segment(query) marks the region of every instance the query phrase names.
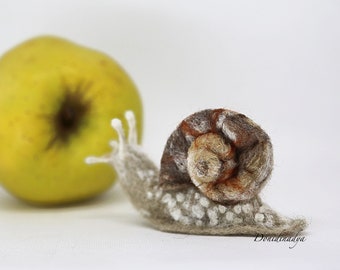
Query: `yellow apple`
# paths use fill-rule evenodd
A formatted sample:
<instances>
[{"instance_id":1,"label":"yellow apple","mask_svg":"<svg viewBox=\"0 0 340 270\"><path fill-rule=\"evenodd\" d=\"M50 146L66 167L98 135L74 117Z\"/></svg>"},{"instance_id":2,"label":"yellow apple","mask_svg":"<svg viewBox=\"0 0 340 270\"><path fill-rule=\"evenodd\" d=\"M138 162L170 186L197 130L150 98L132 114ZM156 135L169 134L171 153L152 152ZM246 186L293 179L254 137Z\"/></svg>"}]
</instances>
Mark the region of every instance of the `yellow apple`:
<instances>
[{"instance_id":1,"label":"yellow apple","mask_svg":"<svg viewBox=\"0 0 340 270\"><path fill-rule=\"evenodd\" d=\"M41 36L27 41L15 47L3 55L0 61L0 182L10 193L28 202L46 205L58 205L83 200L96 196L109 188L115 180L115 174L110 167L103 165L89 166L84 163L84 158L90 155L101 155L110 151L109 140L114 139L116 135L110 126L110 120L115 117L123 119L125 110L133 110L137 116L138 132L140 136L142 119L142 106L139 94L135 86L125 71L112 59L104 54L57 37Z\"/></svg>"}]
</instances>

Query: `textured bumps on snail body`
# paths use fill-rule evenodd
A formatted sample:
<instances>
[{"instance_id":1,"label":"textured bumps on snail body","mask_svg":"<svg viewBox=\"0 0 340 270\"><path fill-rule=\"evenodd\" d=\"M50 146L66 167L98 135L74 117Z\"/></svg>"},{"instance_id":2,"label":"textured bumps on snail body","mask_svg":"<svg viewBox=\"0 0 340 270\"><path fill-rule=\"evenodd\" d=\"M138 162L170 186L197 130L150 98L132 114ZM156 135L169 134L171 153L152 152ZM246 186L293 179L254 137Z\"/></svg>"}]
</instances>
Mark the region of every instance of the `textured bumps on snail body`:
<instances>
[{"instance_id":1,"label":"textured bumps on snail body","mask_svg":"<svg viewBox=\"0 0 340 270\"><path fill-rule=\"evenodd\" d=\"M224 109L216 109L197 112L184 119L170 136L166 144L161 161L160 172L137 143L134 116L132 112L127 112L126 117L129 127L129 135L125 137L120 120L114 118L111 124L118 133L120 141L111 143L113 152L103 157L87 157L86 162L90 164L102 162L111 164L117 172L122 186L129 196L131 201L144 217L148 219L156 229L166 231L193 234L228 235L249 235L264 234L269 235L294 234L306 228L306 221L302 219L294 219L283 217L262 202L258 194L271 175L273 164L272 146L269 137L260 127L247 117L242 114Z\"/></svg>"}]
</instances>

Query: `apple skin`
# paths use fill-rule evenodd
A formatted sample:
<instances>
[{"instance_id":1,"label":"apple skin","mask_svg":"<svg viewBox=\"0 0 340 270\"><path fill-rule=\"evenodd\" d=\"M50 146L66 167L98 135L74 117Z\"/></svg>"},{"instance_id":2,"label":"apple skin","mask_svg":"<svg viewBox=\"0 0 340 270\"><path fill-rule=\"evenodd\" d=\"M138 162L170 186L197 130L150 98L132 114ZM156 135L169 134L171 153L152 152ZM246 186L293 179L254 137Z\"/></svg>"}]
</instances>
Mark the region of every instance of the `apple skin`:
<instances>
[{"instance_id":1,"label":"apple skin","mask_svg":"<svg viewBox=\"0 0 340 270\"><path fill-rule=\"evenodd\" d=\"M89 166L84 163L84 158L90 155L101 155L111 151L108 142L118 136L109 125L112 118L122 119L126 110L133 110L137 118L137 129L140 138L142 130L142 103L137 89L125 71L110 57L100 52L76 44L61 38L50 36L40 36L27 41L15 47L2 56L0 60L0 183L13 195L29 203L44 205L59 205L89 199L108 189L114 183L116 176L111 167L103 164ZM125 131L128 127L124 122Z\"/></svg>"}]
</instances>

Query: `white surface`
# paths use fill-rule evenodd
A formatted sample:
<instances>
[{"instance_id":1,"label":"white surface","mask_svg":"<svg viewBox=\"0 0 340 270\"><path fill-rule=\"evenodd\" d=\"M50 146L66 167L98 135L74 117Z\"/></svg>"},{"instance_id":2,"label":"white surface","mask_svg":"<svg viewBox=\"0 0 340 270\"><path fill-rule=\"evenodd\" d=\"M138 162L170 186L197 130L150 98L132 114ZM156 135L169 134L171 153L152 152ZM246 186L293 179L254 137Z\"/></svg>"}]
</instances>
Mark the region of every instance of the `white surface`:
<instances>
[{"instance_id":1,"label":"white surface","mask_svg":"<svg viewBox=\"0 0 340 270\"><path fill-rule=\"evenodd\" d=\"M169 234L153 230L130 205L118 186L97 200L76 206L48 209L30 207L19 202L0 189L0 269L129 269L133 268L152 269L241 269L245 268L278 269L308 268L313 269L339 269L338 251L340 247L339 188L339 145L340 31L340 1L334 1L156 1L13 1L1 0L0 5L0 54L25 39L43 33L59 35L106 52L118 60L133 77L141 92L145 107L144 148L157 163L160 159L167 137L184 117L200 109L226 107L242 112L261 124L271 137L274 145L275 169L271 180L263 192L263 199L275 209L287 215L305 215L310 223L306 235L307 241L289 250L289 243L255 243L253 237L210 237Z\"/></svg>"}]
</instances>

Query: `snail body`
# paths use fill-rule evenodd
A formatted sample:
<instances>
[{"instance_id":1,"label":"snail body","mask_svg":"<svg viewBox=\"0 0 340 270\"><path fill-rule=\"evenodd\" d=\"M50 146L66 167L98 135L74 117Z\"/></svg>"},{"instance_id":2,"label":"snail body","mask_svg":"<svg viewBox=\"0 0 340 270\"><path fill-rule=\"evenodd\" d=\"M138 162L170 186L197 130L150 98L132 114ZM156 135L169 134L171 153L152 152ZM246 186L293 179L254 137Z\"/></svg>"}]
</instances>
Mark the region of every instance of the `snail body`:
<instances>
[{"instance_id":1,"label":"snail body","mask_svg":"<svg viewBox=\"0 0 340 270\"><path fill-rule=\"evenodd\" d=\"M120 119L113 119L111 124L118 133L120 141L111 143L113 149L112 153L102 157L87 157L86 162L90 164L102 162L111 164L117 171L122 187L126 191L135 207L159 230L174 232L194 234L229 235L239 234L248 235L264 234L268 235L291 234L301 231L307 225L304 219L293 219L282 217L262 202L258 194L270 177L273 165L272 146L268 135L256 124L244 115L225 109L200 111L184 119L170 136L166 144L161 161L160 171L137 144L135 128L135 120L132 112L127 112L126 117L129 127L129 133L126 139Z\"/></svg>"}]
</instances>

